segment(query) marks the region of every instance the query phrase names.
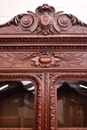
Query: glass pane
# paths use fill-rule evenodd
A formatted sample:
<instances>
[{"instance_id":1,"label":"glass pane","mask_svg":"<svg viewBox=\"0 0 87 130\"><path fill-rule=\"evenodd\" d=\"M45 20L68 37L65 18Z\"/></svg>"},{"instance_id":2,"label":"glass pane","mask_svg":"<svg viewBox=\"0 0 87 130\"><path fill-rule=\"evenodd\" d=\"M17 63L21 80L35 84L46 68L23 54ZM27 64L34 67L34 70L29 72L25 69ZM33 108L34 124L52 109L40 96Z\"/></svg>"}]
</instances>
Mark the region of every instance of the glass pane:
<instances>
[{"instance_id":1,"label":"glass pane","mask_svg":"<svg viewBox=\"0 0 87 130\"><path fill-rule=\"evenodd\" d=\"M33 128L34 124L34 86L32 82L30 81L3 81L5 82L0 82L0 128L6 127L7 128L17 128L15 127L20 128L24 128L28 127Z\"/></svg>"},{"instance_id":2,"label":"glass pane","mask_svg":"<svg viewBox=\"0 0 87 130\"><path fill-rule=\"evenodd\" d=\"M66 127L87 127L87 81L67 81L69 80L63 81L63 80L59 82L57 86L57 126L61 128Z\"/></svg>"}]
</instances>

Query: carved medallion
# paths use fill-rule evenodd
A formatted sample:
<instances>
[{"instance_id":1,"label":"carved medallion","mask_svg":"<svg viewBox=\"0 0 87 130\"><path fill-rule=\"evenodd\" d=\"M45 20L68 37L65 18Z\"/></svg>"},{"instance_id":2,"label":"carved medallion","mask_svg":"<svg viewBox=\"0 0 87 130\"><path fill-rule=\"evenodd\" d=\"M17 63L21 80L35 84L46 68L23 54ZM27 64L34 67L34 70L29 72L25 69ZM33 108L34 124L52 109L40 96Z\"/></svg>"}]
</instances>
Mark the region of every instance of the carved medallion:
<instances>
[{"instance_id":1,"label":"carved medallion","mask_svg":"<svg viewBox=\"0 0 87 130\"><path fill-rule=\"evenodd\" d=\"M43 28L46 29L50 26L51 22L51 18L49 14L45 12L42 16L41 14L40 21L40 23Z\"/></svg>"}]
</instances>

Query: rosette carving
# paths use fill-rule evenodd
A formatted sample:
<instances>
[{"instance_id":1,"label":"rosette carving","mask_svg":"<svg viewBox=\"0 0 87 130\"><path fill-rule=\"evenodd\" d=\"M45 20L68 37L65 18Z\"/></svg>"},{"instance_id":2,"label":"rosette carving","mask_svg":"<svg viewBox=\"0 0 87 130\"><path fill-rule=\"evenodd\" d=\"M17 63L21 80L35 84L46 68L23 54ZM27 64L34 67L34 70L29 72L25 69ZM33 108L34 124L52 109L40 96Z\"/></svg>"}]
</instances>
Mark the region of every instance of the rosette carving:
<instances>
[{"instance_id":1,"label":"rosette carving","mask_svg":"<svg viewBox=\"0 0 87 130\"><path fill-rule=\"evenodd\" d=\"M21 18L19 26L20 25L22 27L27 28L31 26L33 22L33 18L32 17L28 15L25 15Z\"/></svg>"},{"instance_id":2,"label":"rosette carving","mask_svg":"<svg viewBox=\"0 0 87 130\"><path fill-rule=\"evenodd\" d=\"M63 27L64 28L70 27L72 24L71 25L71 20L70 19L67 15L63 14L64 15L59 16L58 21L59 26Z\"/></svg>"}]
</instances>

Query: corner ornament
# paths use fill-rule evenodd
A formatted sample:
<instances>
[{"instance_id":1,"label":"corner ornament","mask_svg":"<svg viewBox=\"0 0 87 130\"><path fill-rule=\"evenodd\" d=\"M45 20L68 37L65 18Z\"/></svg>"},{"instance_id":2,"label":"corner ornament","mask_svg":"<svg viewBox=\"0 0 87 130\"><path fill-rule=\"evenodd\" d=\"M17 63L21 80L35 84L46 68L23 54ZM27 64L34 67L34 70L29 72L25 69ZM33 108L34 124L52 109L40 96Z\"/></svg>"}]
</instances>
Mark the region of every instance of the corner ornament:
<instances>
[{"instance_id":1,"label":"corner ornament","mask_svg":"<svg viewBox=\"0 0 87 130\"><path fill-rule=\"evenodd\" d=\"M55 8L51 6L50 6L47 4L43 4L43 5L38 7L37 9L36 7L35 13L31 12L32 11L27 11L27 14L20 14L16 16L12 19L6 23L2 25L0 25L0 31L2 27L6 27L10 26L10 30L8 27L8 29L6 28L8 33L10 33L10 31L8 30L14 31L14 28L18 34L20 32L20 28L22 29L21 33L24 32L24 33L33 34L46 35L51 34L68 33L66 32L73 33L78 32L78 31L82 33L87 32L87 24L84 23L74 16L75 15L69 14L64 14L63 11L62 11L55 13Z\"/></svg>"}]
</instances>

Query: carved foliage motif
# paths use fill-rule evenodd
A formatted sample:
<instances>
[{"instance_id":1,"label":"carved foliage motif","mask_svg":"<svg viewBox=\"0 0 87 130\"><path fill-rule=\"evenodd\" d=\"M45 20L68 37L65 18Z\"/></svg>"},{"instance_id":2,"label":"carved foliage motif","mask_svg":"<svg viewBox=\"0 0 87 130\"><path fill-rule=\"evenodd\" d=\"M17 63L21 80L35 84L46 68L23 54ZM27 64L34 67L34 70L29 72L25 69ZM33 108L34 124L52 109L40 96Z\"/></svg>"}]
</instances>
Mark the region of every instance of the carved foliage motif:
<instances>
[{"instance_id":1,"label":"carved foliage motif","mask_svg":"<svg viewBox=\"0 0 87 130\"><path fill-rule=\"evenodd\" d=\"M87 63L86 65L87 59L87 53L83 53L77 52L79 53L73 53L69 52L69 53L66 52L62 53L64 52L59 53L55 52L47 52L43 51L45 52L29 53L2 53L4 54L0 53L0 67L18 67L16 68L21 67L41 67L41 68L45 67L49 68L47 67L86 67Z\"/></svg>"},{"instance_id":2,"label":"carved foliage motif","mask_svg":"<svg viewBox=\"0 0 87 130\"><path fill-rule=\"evenodd\" d=\"M10 28L5 28L5 32L11 33L14 32L19 33L20 31L19 27L20 28L22 29L21 32L22 34L22 30L24 32L28 32L28 34L45 34L43 35L52 34L58 34L63 32L64 33L68 33L66 32L72 33L76 33L74 32L79 33L77 32L82 33L87 33L87 24L86 24L82 22L77 18L74 16L70 14L64 14L63 11L62 11L55 13L55 11L54 7L50 6L46 4L42 4L44 5L38 7L35 12L36 13L34 13L30 11L28 11L28 14L20 14L16 16L8 22L6 24L0 25L1 32L2 34L2 29L4 33L4 28L2 27L6 27L10 26Z\"/></svg>"},{"instance_id":3,"label":"carved foliage motif","mask_svg":"<svg viewBox=\"0 0 87 130\"><path fill-rule=\"evenodd\" d=\"M50 118L48 119L52 119L50 121L50 130L57 130L56 126L57 128L56 120L57 120L56 117L56 106L55 108L56 104L56 85L58 81L58 80L65 79L69 79L67 80L72 79L87 79L87 73L61 73L63 74L59 73L50 73L49 77L50 81L49 87L50 91L49 89L50 92L49 97L50 95L49 99L50 99L49 103L50 101L49 105L50 103L50 109L49 114L50 112ZM68 128L70 130L79 130L79 128ZM60 130L67 130L67 128L58 128ZM82 130L84 129L87 130L87 128L80 128Z\"/></svg>"},{"instance_id":4,"label":"carved foliage motif","mask_svg":"<svg viewBox=\"0 0 87 130\"><path fill-rule=\"evenodd\" d=\"M41 115L42 104L41 99L42 101L41 88L42 78L42 74L40 73L41 74L37 73L39 74L33 73L15 73L17 74L13 73L0 73L0 80L4 80L2 79L7 80L14 80L19 79L19 80L23 79L27 79L32 80L32 82L36 84L37 88L36 106L35 121L35 130L41 130L41 128L42 122L41 124L42 113ZM22 129L26 130L30 130L31 129L25 128ZM15 129L11 128L12 129L8 128L11 130L16 130L17 128L16 129L14 128ZM7 128L3 128L2 130L6 130L5 129L7 130ZM20 128L17 130L22 130Z\"/></svg>"}]
</instances>

